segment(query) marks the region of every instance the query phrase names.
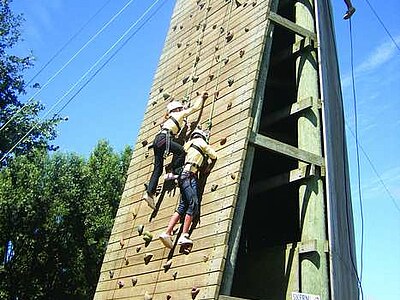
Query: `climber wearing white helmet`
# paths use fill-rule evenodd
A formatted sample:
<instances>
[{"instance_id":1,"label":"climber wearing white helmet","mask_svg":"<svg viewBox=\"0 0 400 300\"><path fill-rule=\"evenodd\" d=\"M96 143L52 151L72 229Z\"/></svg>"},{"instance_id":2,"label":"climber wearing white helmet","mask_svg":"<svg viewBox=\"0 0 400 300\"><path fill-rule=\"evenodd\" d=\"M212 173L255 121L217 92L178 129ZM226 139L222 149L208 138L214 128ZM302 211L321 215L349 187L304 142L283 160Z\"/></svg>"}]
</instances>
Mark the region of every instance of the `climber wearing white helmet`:
<instances>
[{"instance_id":1,"label":"climber wearing white helmet","mask_svg":"<svg viewBox=\"0 0 400 300\"><path fill-rule=\"evenodd\" d=\"M216 162L217 156L216 152L208 143L208 136L207 132L197 129L192 132L190 140L184 145L184 147L186 154L184 168L179 178L179 182L181 194L181 198L178 207L169 222L166 232L161 234L159 237L163 244L168 248L172 248L173 246L172 234L174 227L180 219L180 218L184 216L184 220L182 233L178 241L178 245L183 245L192 244L192 242L189 238L189 230L193 220L193 218L199 216L200 206L200 199L198 181L199 171L204 170L203 165L207 163L207 167L204 172L209 173ZM210 159L212 163L208 164Z\"/></svg>"},{"instance_id":2,"label":"climber wearing white helmet","mask_svg":"<svg viewBox=\"0 0 400 300\"><path fill-rule=\"evenodd\" d=\"M158 183L159 178L163 171L163 169L165 154L172 152L174 156L172 160L172 170L173 174L167 174L173 176L173 178L178 177L185 158L185 152L183 146L173 140L179 133L185 124L185 118L192 113L200 109L205 101L208 97L208 92L204 92L195 99L193 106L186 109L183 106L179 101L173 101L167 104L167 119L164 123L160 132L156 135L153 143L154 157L154 167L147 189L142 197L153 210L155 207L154 197Z\"/></svg>"}]
</instances>

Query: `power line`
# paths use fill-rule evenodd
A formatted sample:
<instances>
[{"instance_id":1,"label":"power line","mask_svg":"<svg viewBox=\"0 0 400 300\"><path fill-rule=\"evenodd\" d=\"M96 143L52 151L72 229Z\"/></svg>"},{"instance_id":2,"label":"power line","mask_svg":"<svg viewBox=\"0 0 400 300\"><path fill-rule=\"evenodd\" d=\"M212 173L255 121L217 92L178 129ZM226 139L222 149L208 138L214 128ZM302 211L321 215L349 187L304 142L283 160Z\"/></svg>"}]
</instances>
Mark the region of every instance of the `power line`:
<instances>
[{"instance_id":1,"label":"power line","mask_svg":"<svg viewBox=\"0 0 400 300\"><path fill-rule=\"evenodd\" d=\"M55 109L55 108L67 95L71 93L84 78L89 75L98 64L119 44L130 32L149 12L160 0L155 0L151 6L139 17L139 19L134 22L124 33L93 65L89 68L71 88L50 108L40 120L42 120L49 115L51 111ZM15 143L11 149L4 154L0 161L1 163L35 128L36 130L41 123L37 123L31 127L29 131L19 140ZM71 102L72 100L94 77L111 59L116 53L107 60L105 64L97 71L93 74L91 78L84 84L84 86L79 89L77 93L72 96L67 103ZM121 47L118 51L128 42L126 41ZM131 35L128 40L134 36ZM143 27L142 25L138 30ZM65 108L66 104L62 107Z\"/></svg>"},{"instance_id":2,"label":"power line","mask_svg":"<svg viewBox=\"0 0 400 300\"><path fill-rule=\"evenodd\" d=\"M53 62L56 57L76 38L90 23L93 19L97 17L97 15L113 0L109 0L99 9L98 9L96 13L78 30L61 48L57 50L55 54L45 63L35 75L31 78L27 84L29 86L37 76L39 76L42 72L49 64Z\"/></svg>"},{"instance_id":3,"label":"power line","mask_svg":"<svg viewBox=\"0 0 400 300\"><path fill-rule=\"evenodd\" d=\"M134 0L130 0L125 6L106 23L102 28L83 45L65 64L52 76L51 76L45 84L26 102L22 107L18 109L10 119L0 127L0 131L4 129L12 120L14 120L18 113L26 107L34 98L36 96L48 85L71 63L92 41L96 38L126 9Z\"/></svg>"},{"instance_id":4,"label":"power line","mask_svg":"<svg viewBox=\"0 0 400 300\"><path fill-rule=\"evenodd\" d=\"M388 29L373 7L369 1L370 0L365 0L372 11L373 13L376 17L388 35L394 44L396 48L400 51L400 47L392 35L389 31Z\"/></svg>"}]
</instances>

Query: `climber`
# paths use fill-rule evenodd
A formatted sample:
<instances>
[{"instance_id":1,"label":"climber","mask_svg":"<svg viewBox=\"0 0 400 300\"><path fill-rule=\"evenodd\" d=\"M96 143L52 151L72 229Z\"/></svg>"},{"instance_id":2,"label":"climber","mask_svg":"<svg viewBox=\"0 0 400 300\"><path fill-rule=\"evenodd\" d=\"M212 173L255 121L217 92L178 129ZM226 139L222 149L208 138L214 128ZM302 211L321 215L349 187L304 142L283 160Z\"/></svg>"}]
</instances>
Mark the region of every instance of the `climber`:
<instances>
[{"instance_id":1,"label":"climber","mask_svg":"<svg viewBox=\"0 0 400 300\"><path fill-rule=\"evenodd\" d=\"M166 174L166 179L170 179L178 177L183 165L185 157L185 152L183 146L174 141L174 137L178 135L185 122L187 116L201 108L208 97L208 92L203 92L194 101L193 106L185 109L180 101L173 101L168 103L166 120L162 126L161 131L156 135L153 143L154 159L154 168L145 192L142 198L153 210L155 207L154 197L158 183L159 178L163 172L164 158L171 152L173 153L172 166L172 173Z\"/></svg>"},{"instance_id":2,"label":"climber","mask_svg":"<svg viewBox=\"0 0 400 300\"><path fill-rule=\"evenodd\" d=\"M347 11L343 17L343 19L347 20L347 19L351 18L351 17L354 13L356 10L354 6L352 5L351 0L344 0L345 3L347 7Z\"/></svg>"},{"instance_id":3,"label":"climber","mask_svg":"<svg viewBox=\"0 0 400 300\"><path fill-rule=\"evenodd\" d=\"M198 176L201 171L207 174L209 174L215 163L217 158L216 152L208 143L208 134L204 131L196 128L192 133L189 141L184 146L186 154L184 167L179 179L179 184L181 192L181 198L178 207L172 216L169 222L165 233L160 234L159 238L166 247L172 249L173 247L172 232L175 225L176 225L182 216L184 219L182 234L178 240L178 245L190 244L194 243L189 238L189 229L193 220L199 213L200 206L199 199L200 199L198 183Z\"/></svg>"}]
</instances>

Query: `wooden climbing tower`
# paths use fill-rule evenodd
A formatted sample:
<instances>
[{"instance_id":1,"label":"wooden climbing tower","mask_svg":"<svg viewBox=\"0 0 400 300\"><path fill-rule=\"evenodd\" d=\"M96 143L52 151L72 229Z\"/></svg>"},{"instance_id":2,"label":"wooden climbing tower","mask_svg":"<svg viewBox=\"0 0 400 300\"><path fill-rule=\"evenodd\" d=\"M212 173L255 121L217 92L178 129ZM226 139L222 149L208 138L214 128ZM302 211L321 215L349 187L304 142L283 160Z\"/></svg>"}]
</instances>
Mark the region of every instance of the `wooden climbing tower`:
<instances>
[{"instance_id":1,"label":"wooden climbing tower","mask_svg":"<svg viewBox=\"0 0 400 300\"><path fill-rule=\"evenodd\" d=\"M351 205L349 189L343 111L330 0L177 0L165 45L154 80L145 114L133 155L125 188L104 259L94 299L218 299L222 300L245 299L358 299L357 278ZM153 154L148 145L159 131L167 103L173 98L189 102L202 90L207 90L210 95L205 104L200 123L206 126L211 123L211 144L218 152L218 160L205 186L201 210L201 222L191 236L195 245L188 256L164 247L157 236L164 231L179 200L179 189L160 192L155 212L141 198L153 167ZM159 183L163 186L162 176Z\"/></svg>"}]
</instances>

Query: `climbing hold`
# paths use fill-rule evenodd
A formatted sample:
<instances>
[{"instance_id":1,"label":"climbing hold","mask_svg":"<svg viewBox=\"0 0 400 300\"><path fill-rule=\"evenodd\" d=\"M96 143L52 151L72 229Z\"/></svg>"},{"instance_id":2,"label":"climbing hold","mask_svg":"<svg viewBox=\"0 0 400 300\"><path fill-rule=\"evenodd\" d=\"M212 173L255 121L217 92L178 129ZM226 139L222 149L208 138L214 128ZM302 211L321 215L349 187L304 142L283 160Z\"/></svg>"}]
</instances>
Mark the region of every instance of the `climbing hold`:
<instances>
[{"instance_id":1,"label":"climbing hold","mask_svg":"<svg viewBox=\"0 0 400 300\"><path fill-rule=\"evenodd\" d=\"M198 56L196 56L193 66L196 67L199 61L200 61L200 57Z\"/></svg>"},{"instance_id":2,"label":"climbing hold","mask_svg":"<svg viewBox=\"0 0 400 300\"><path fill-rule=\"evenodd\" d=\"M122 280L118 280L117 284L119 288L122 288L124 285L124 281Z\"/></svg>"},{"instance_id":3,"label":"climbing hold","mask_svg":"<svg viewBox=\"0 0 400 300\"><path fill-rule=\"evenodd\" d=\"M163 267L166 273L171 267L172 263L172 259L169 259L163 266Z\"/></svg>"},{"instance_id":4,"label":"climbing hold","mask_svg":"<svg viewBox=\"0 0 400 300\"><path fill-rule=\"evenodd\" d=\"M189 58L192 54L192 52L189 52L188 54Z\"/></svg>"},{"instance_id":5,"label":"climbing hold","mask_svg":"<svg viewBox=\"0 0 400 300\"><path fill-rule=\"evenodd\" d=\"M152 241L153 237L153 235L148 231L144 231L143 234L143 239L144 239L146 243L150 243Z\"/></svg>"},{"instance_id":6,"label":"climbing hold","mask_svg":"<svg viewBox=\"0 0 400 300\"><path fill-rule=\"evenodd\" d=\"M112 279L114 275L114 271L110 270L109 272L109 276L111 280Z\"/></svg>"},{"instance_id":7,"label":"climbing hold","mask_svg":"<svg viewBox=\"0 0 400 300\"><path fill-rule=\"evenodd\" d=\"M123 237L121 237L120 240L120 247L123 248L125 244Z\"/></svg>"},{"instance_id":8,"label":"climbing hold","mask_svg":"<svg viewBox=\"0 0 400 300\"><path fill-rule=\"evenodd\" d=\"M155 121L153 121L153 125L156 125L158 123Z\"/></svg>"},{"instance_id":9,"label":"climbing hold","mask_svg":"<svg viewBox=\"0 0 400 300\"><path fill-rule=\"evenodd\" d=\"M219 46L217 44L215 47L215 51L218 51L219 50Z\"/></svg>"},{"instance_id":10,"label":"climbing hold","mask_svg":"<svg viewBox=\"0 0 400 300\"><path fill-rule=\"evenodd\" d=\"M200 76L193 75L192 77L192 81L195 83L198 81L199 77Z\"/></svg>"},{"instance_id":11,"label":"climbing hold","mask_svg":"<svg viewBox=\"0 0 400 300\"><path fill-rule=\"evenodd\" d=\"M217 191L218 185L217 184L213 184L211 187L211 191L214 192L216 189Z\"/></svg>"},{"instance_id":12,"label":"climbing hold","mask_svg":"<svg viewBox=\"0 0 400 300\"><path fill-rule=\"evenodd\" d=\"M131 280L133 286L135 286L136 285L138 280L137 277L132 277Z\"/></svg>"},{"instance_id":13,"label":"climbing hold","mask_svg":"<svg viewBox=\"0 0 400 300\"><path fill-rule=\"evenodd\" d=\"M207 255L203 255L203 262L207 262L209 260L209 256Z\"/></svg>"},{"instance_id":14,"label":"climbing hold","mask_svg":"<svg viewBox=\"0 0 400 300\"><path fill-rule=\"evenodd\" d=\"M226 41L229 42L233 39L233 35L234 35L232 31L231 31L229 32L228 32L226 37Z\"/></svg>"},{"instance_id":15,"label":"climbing hold","mask_svg":"<svg viewBox=\"0 0 400 300\"><path fill-rule=\"evenodd\" d=\"M207 7L207 11L209 11L213 8L210 6L209 6Z\"/></svg>"},{"instance_id":16,"label":"climbing hold","mask_svg":"<svg viewBox=\"0 0 400 300\"><path fill-rule=\"evenodd\" d=\"M233 181L236 177L237 176L233 173L230 174L231 179L233 179Z\"/></svg>"},{"instance_id":17,"label":"climbing hold","mask_svg":"<svg viewBox=\"0 0 400 300\"><path fill-rule=\"evenodd\" d=\"M201 26L201 23L200 23L195 26L197 31L198 30L199 30Z\"/></svg>"},{"instance_id":18,"label":"climbing hold","mask_svg":"<svg viewBox=\"0 0 400 300\"><path fill-rule=\"evenodd\" d=\"M124 257L125 265L129 265L129 260L126 256Z\"/></svg>"},{"instance_id":19,"label":"climbing hold","mask_svg":"<svg viewBox=\"0 0 400 300\"><path fill-rule=\"evenodd\" d=\"M183 25L180 25L180 29L182 30L184 28Z\"/></svg>"},{"instance_id":20,"label":"climbing hold","mask_svg":"<svg viewBox=\"0 0 400 300\"><path fill-rule=\"evenodd\" d=\"M220 27L220 32L221 34L225 31L223 27Z\"/></svg>"},{"instance_id":21,"label":"climbing hold","mask_svg":"<svg viewBox=\"0 0 400 300\"><path fill-rule=\"evenodd\" d=\"M146 291L144 295L144 299L147 300L151 300L154 298Z\"/></svg>"},{"instance_id":22,"label":"climbing hold","mask_svg":"<svg viewBox=\"0 0 400 300\"><path fill-rule=\"evenodd\" d=\"M169 294L167 294L166 299L169 300L173 297Z\"/></svg>"},{"instance_id":23,"label":"climbing hold","mask_svg":"<svg viewBox=\"0 0 400 300\"><path fill-rule=\"evenodd\" d=\"M200 291L201 290L197 287L192 287L191 293L192 297L192 299L195 299L198 294Z\"/></svg>"},{"instance_id":24,"label":"climbing hold","mask_svg":"<svg viewBox=\"0 0 400 300\"><path fill-rule=\"evenodd\" d=\"M257 1L253 1L252 4L253 7L257 5Z\"/></svg>"},{"instance_id":25,"label":"climbing hold","mask_svg":"<svg viewBox=\"0 0 400 300\"><path fill-rule=\"evenodd\" d=\"M199 4L200 10L203 9L204 5L205 7L205 2L203 2Z\"/></svg>"},{"instance_id":26,"label":"climbing hold","mask_svg":"<svg viewBox=\"0 0 400 300\"><path fill-rule=\"evenodd\" d=\"M153 254L151 253L146 253L144 256L144 260L146 265L149 263L153 256Z\"/></svg>"},{"instance_id":27,"label":"climbing hold","mask_svg":"<svg viewBox=\"0 0 400 300\"><path fill-rule=\"evenodd\" d=\"M178 42L177 45L177 46L179 49L182 45L182 43Z\"/></svg>"},{"instance_id":28,"label":"climbing hold","mask_svg":"<svg viewBox=\"0 0 400 300\"><path fill-rule=\"evenodd\" d=\"M141 246L137 246L136 249L137 254L141 249Z\"/></svg>"},{"instance_id":29,"label":"climbing hold","mask_svg":"<svg viewBox=\"0 0 400 300\"><path fill-rule=\"evenodd\" d=\"M202 31L204 32L207 26L207 25L205 22L202 26Z\"/></svg>"},{"instance_id":30,"label":"climbing hold","mask_svg":"<svg viewBox=\"0 0 400 300\"><path fill-rule=\"evenodd\" d=\"M138 214L137 207L133 207L132 212L133 219L137 219L136 218Z\"/></svg>"},{"instance_id":31,"label":"climbing hold","mask_svg":"<svg viewBox=\"0 0 400 300\"><path fill-rule=\"evenodd\" d=\"M226 137L222 138L220 141L220 145L224 145L226 143L227 139Z\"/></svg>"},{"instance_id":32,"label":"climbing hold","mask_svg":"<svg viewBox=\"0 0 400 300\"><path fill-rule=\"evenodd\" d=\"M157 102L155 99L152 103L152 106L154 106L158 103Z\"/></svg>"},{"instance_id":33,"label":"climbing hold","mask_svg":"<svg viewBox=\"0 0 400 300\"><path fill-rule=\"evenodd\" d=\"M148 141L147 140L143 140L142 142L142 146L145 147L147 144L148 146Z\"/></svg>"},{"instance_id":34,"label":"climbing hold","mask_svg":"<svg viewBox=\"0 0 400 300\"><path fill-rule=\"evenodd\" d=\"M213 74L209 74L208 78L209 76L209 81L212 81L214 77L214 75Z\"/></svg>"},{"instance_id":35,"label":"climbing hold","mask_svg":"<svg viewBox=\"0 0 400 300\"><path fill-rule=\"evenodd\" d=\"M228 85L229 87L233 85L234 81L234 80L235 79L232 78L228 79Z\"/></svg>"},{"instance_id":36,"label":"climbing hold","mask_svg":"<svg viewBox=\"0 0 400 300\"><path fill-rule=\"evenodd\" d=\"M162 93L164 89L161 87L159 89L159 93Z\"/></svg>"},{"instance_id":37,"label":"climbing hold","mask_svg":"<svg viewBox=\"0 0 400 300\"><path fill-rule=\"evenodd\" d=\"M241 59L244 55L245 54L245 50L243 49L242 48L239 52L239 56Z\"/></svg>"},{"instance_id":38,"label":"climbing hold","mask_svg":"<svg viewBox=\"0 0 400 300\"><path fill-rule=\"evenodd\" d=\"M216 55L215 59L217 63L218 62L219 62L220 59L220 55Z\"/></svg>"},{"instance_id":39,"label":"climbing hold","mask_svg":"<svg viewBox=\"0 0 400 300\"><path fill-rule=\"evenodd\" d=\"M184 85L187 81L188 81L189 77L190 76L185 76L182 81Z\"/></svg>"},{"instance_id":40,"label":"climbing hold","mask_svg":"<svg viewBox=\"0 0 400 300\"><path fill-rule=\"evenodd\" d=\"M232 107L232 102L230 102L229 104L228 102L227 109L228 110L230 110Z\"/></svg>"},{"instance_id":41,"label":"climbing hold","mask_svg":"<svg viewBox=\"0 0 400 300\"><path fill-rule=\"evenodd\" d=\"M193 16L193 14L190 14L189 17L192 18Z\"/></svg>"},{"instance_id":42,"label":"climbing hold","mask_svg":"<svg viewBox=\"0 0 400 300\"><path fill-rule=\"evenodd\" d=\"M244 31L245 29L245 32L248 32L250 29L247 27L245 27Z\"/></svg>"},{"instance_id":43,"label":"climbing hold","mask_svg":"<svg viewBox=\"0 0 400 300\"><path fill-rule=\"evenodd\" d=\"M229 61L229 57L226 57L226 59L225 57L223 61L224 63L225 66Z\"/></svg>"},{"instance_id":44,"label":"climbing hold","mask_svg":"<svg viewBox=\"0 0 400 300\"><path fill-rule=\"evenodd\" d=\"M219 93L218 89L217 91L214 92L214 98L215 100L218 99Z\"/></svg>"},{"instance_id":45,"label":"climbing hold","mask_svg":"<svg viewBox=\"0 0 400 300\"><path fill-rule=\"evenodd\" d=\"M217 24L214 24L212 27L212 29L216 29L217 28Z\"/></svg>"},{"instance_id":46,"label":"climbing hold","mask_svg":"<svg viewBox=\"0 0 400 300\"><path fill-rule=\"evenodd\" d=\"M177 27L177 25L174 25L172 28L173 31L175 31Z\"/></svg>"},{"instance_id":47,"label":"climbing hold","mask_svg":"<svg viewBox=\"0 0 400 300\"><path fill-rule=\"evenodd\" d=\"M179 71L181 68L181 67L178 63L177 68Z\"/></svg>"},{"instance_id":48,"label":"climbing hold","mask_svg":"<svg viewBox=\"0 0 400 300\"><path fill-rule=\"evenodd\" d=\"M148 150L145 154L145 158L148 158L149 157L149 153Z\"/></svg>"},{"instance_id":49,"label":"climbing hold","mask_svg":"<svg viewBox=\"0 0 400 300\"><path fill-rule=\"evenodd\" d=\"M172 275L173 279L176 280L178 273L176 270Z\"/></svg>"},{"instance_id":50,"label":"climbing hold","mask_svg":"<svg viewBox=\"0 0 400 300\"><path fill-rule=\"evenodd\" d=\"M242 4L239 0L235 0L235 3L237 8L241 6Z\"/></svg>"},{"instance_id":51,"label":"climbing hold","mask_svg":"<svg viewBox=\"0 0 400 300\"><path fill-rule=\"evenodd\" d=\"M199 45L203 44L202 43L202 42L199 38L197 41L196 39L196 44Z\"/></svg>"},{"instance_id":52,"label":"climbing hold","mask_svg":"<svg viewBox=\"0 0 400 300\"><path fill-rule=\"evenodd\" d=\"M141 224L137 226L137 230L139 235L142 235L144 229L144 225Z\"/></svg>"},{"instance_id":53,"label":"climbing hold","mask_svg":"<svg viewBox=\"0 0 400 300\"><path fill-rule=\"evenodd\" d=\"M166 100L169 98L170 98L171 95L168 93L164 93L163 95L163 99Z\"/></svg>"}]
</instances>

